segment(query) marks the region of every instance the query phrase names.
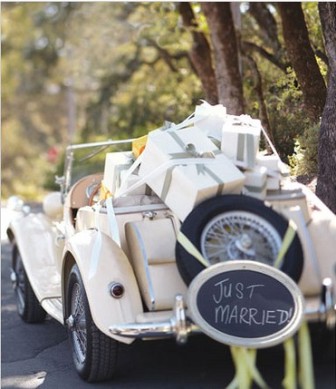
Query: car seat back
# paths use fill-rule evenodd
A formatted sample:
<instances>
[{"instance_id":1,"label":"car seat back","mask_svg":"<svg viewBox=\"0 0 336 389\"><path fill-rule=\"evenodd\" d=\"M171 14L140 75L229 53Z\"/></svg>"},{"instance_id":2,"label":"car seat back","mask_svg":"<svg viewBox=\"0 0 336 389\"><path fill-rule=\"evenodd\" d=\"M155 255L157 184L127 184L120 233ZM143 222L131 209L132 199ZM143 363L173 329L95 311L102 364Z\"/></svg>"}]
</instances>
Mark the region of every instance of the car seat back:
<instances>
[{"instance_id":1,"label":"car seat back","mask_svg":"<svg viewBox=\"0 0 336 389\"><path fill-rule=\"evenodd\" d=\"M180 294L185 295L187 289L178 271L175 259L176 229L172 218L166 218L152 219L146 218L140 221L128 222L125 226L125 232L129 250L130 259L132 263L140 289L143 299L148 309L151 311L172 309L175 299L176 294Z\"/></svg>"}]
</instances>

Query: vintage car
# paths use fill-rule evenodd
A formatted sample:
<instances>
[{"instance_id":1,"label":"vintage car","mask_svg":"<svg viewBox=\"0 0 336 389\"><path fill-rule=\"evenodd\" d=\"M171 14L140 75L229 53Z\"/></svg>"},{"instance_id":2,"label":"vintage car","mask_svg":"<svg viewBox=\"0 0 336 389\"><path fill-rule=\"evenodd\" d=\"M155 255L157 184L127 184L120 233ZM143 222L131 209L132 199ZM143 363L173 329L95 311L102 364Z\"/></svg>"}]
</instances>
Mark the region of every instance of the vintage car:
<instances>
[{"instance_id":1,"label":"vintage car","mask_svg":"<svg viewBox=\"0 0 336 389\"><path fill-rule=\"evenodd\" d=\"M186 121L183 126L171 125L154 131L144 138L71 145L66 150L64 177L56 177L62 190L47 195L43 202L43 213L32 213L23 207L20 216L13 219L7 231L13 250L11 279L15 290L19 315L27 323L42 322L48 314L68 328L75 368L83 379L90 382L110 379L114 374L119 343L129 344L135 340L174 337L180 343L185 343L190 334L204 333L226 344L253 347L264 347L280 342L295 331L303 316L310 322L318 322L331 330L335 325L335 301L333 296L336 277L336 217L310 190L287 177L278 157L260 154L255 135L249 133L237 119L233 129L245 137L245 145L236 146L237 136L232 130L222 134L224 143ZM285 314L283 309L264 311L260 318L256 308L240 308L239 315L215 308L217 320L230 325L234 332L221 336L199 317L198 304L200 299L207 306L211 299L216 301L235 296L238 303L247 290L249 300L260 284L258 279L252 286L239 278L232 284L223 286L225 280L216 281L217 292L201 298L199 292L210 279L221 272L245 269L255 270L254 263L263 274L269 274L273 283L283 278L302 312L296 318L295 328L281 332L274 341L272 333L253 333L253 327L267 328L276 321L275 314ZM88 174L96 164L79 177L75 166L83 167L83 152L94 158L103 152L106 158L97 173ZM240 332L235 332L239 323L246 326ZM241 158L229 154L236 149ZM294 233L291 239L287 236L291 227ZM227 263L229 269L220 268Z\"/></svg>"}]
</instances>

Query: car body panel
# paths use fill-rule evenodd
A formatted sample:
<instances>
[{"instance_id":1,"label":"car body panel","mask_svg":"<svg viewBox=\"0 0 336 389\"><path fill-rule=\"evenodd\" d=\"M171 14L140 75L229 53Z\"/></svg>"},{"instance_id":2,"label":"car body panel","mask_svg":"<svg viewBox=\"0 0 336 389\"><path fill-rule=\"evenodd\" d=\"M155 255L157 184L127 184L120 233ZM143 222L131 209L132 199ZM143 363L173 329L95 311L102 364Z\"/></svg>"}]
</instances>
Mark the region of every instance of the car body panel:
<instances>
[{"instance_id":1,"label":"car body panel","mask_svg":"<svg viewBox=\"0 0 336 389\"><path fill-rule=\"evenodd\" d=\"M84 144L68 147L67 158L70 167L65 168L65 178L60 179L61 193L47 196L44 205L44 213L24 215L13 220L9 226L11 239L18 245L27 274L37 298L45 310L53 317L64 324L67 320L65 307L68 277L73 264L77 264L82 278L92 317L95 324L102 333L124 343L131 343L135 338L160 337L165 333L185 340L189 332L200 330L187 316L188 308L184 298L188 291L188 287L181 288L180 275L174 262L176 240L181 224L178 218L158 196L152 196L145 193L115 197L94 197L91 190L98 188L102 181L103 173L93 174L83 177L71 186L71 164L75 150L93 146ZM327 293L335 293L336 241L336 216L312 193L303 186L296 183L289 183L287 188L281 187L279 191L269 192L263 203L296 224L304 255L304 264L299 286L306 299L307 307L312 306L308 317L326 322L324 312L329 310L334 321L332 302L327 307L322 292L326 278L331 279ZM151 231L148 239L136 240L137 234L133 234L132 242L128 241L127 225L141 231L144 224L162 219L166 222L156 224L164 226L156 233L155 228L143 231ZM110 290L112 284L117 282L124 286L125 292L121 298L112 297ZM151 294L172 299L171 306L162 298L163 304L151 304L145 301L146 295L149 301ZM144 272L139 276L139 261L131 250L143 251ZM153 250L157 255L154 261L146 255ZM166 257L163 240L172 255ZM151 270L156 283L149 278ZM106 143L96 143L95 147L101 147ZM169 244L163 237L169 236Z\"/></svg>"},{"instance_id":2,"label":"car body panel","mask_svg":"<svg viewBox=\"0 0 336 389\"><path fill-rule=\"evenodd\" d=\"M54 222L41 212L37 214L31 214L17 218L11 222L9 228L15 239L15 243L19 248L24 265L31 284L38 300L41 301L48 298L57 298L61 297L61 258L63 250L64 242L60 237L60 232Z\"/></svg>"},{"instance_id":3,"label":"car body panel","mask_svg":"<svg viewBox=\"0 0 336 389\"><path fill-rule=\"evenodd\" d=\"M113 323L117 324L136 320L137 315L143 312L141 300L136 280L131 266L126 256L119 246L108 236L100 231L94 230L84 230L72 236L66 244L65 253L65 262L69 252L78 266L81 273L93 319L97 327L104 333L110 335L107 328ZM113 298L110 293L109 288L113 282L119 282L125 287L125 294L119 299Z\"/></svg>"}]
</instances>

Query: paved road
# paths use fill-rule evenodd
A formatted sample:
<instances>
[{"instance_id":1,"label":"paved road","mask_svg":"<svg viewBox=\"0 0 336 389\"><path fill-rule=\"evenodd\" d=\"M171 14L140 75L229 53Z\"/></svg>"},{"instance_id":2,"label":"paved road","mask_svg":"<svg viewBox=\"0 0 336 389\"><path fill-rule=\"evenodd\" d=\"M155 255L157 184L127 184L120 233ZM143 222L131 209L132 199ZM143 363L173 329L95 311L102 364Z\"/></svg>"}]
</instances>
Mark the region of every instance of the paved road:
<instances>
[{"instance_id":1,"label":"paved road","mask_svg":"<svg viewBox=\"0 0 336 389\"><path fill-rule=\"evenodd\" d=\"M177 346L173 340L143 342L139 341L130 346L121 347L118 365L118 372L114 380L109 383L97 384L86 384L75 373L72 363L65 329L58 323L49 317L44 324L30 325L23 323L16 313L15 298L9 282L10 248L9 243L2 243L2 273L1 277L2 303L2 350L1 389L31 389L35 388L56 389L92 388L139 389L161 388L166 389L213 389L226 387L233 377L232 363L228 348L204 337L192 337L186 346ZM258 351L258 367L271 388L280 388L283 371L283 354L281 345L270 349ZM326 351L314 336L316 385L317 389L332 389L336 388L334 360L330 359L326 361L321 360Z\"/></svg>"}]
</instances>

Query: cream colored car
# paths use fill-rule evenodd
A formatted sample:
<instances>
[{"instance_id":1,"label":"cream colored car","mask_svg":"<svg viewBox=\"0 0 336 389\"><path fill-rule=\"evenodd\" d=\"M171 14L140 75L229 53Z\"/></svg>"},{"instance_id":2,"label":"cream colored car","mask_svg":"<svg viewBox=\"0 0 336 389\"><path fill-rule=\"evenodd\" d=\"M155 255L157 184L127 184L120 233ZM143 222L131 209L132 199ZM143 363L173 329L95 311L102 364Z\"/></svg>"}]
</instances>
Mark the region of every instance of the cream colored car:
<instances>
[{"instance_id":1,"label":"cream colored car","mask_svg":"<svg viewBox=\"0 0 336 389\"><path fill-rule=\"evenodd\" d=\"M224 194L208 195L195 203L190 212L182 218L148 185L149 181L137 175L139 162L134 161L131 151L117 151L131 145L132 140L73 145L67 148L64 177L57 178L62 191L48 194L43 201L43 213L31 213L23 208L20 216L12 220L7 232L13 245L12 280L16 295L19 316L27 323L42 322L48 314L67 327L71 342L74 363L79 376L90 382L111 379L115 370L119 343L131 344L135 339L175 337L178 343L185 343L191 333L209 332L197 323L190 305L198 287L191 287L193 280L204 271L204 264L197 259L190 248L194 248L212 269L220 263L239 261L262 263L267 269L273 266L282 247L290 220L296 225L296 234L285 253L279 271L298 286L304 298L304 314L308 321L319 321L329 329L335 326L335 301L333 296L335 281L336 217L317 197L303 186L289 182L278 190L268 190L264 199L252 197L240 187L234 186ZM101 172L87 175L73 181L77 156L87 152L90 156L111 146L115 151L107 153ZM250 325L257 321L257 316L239 317ZM237 298L242 296L243 283L237 282L236 287ZM123 195L115 195L122 185ZM268 312L268 323L272 322L272 314ZM177 237L187 237L186 241Z\"/></svg>"}]
</instances>

